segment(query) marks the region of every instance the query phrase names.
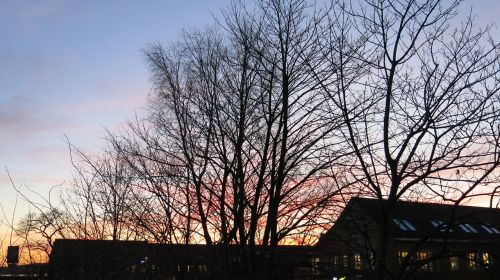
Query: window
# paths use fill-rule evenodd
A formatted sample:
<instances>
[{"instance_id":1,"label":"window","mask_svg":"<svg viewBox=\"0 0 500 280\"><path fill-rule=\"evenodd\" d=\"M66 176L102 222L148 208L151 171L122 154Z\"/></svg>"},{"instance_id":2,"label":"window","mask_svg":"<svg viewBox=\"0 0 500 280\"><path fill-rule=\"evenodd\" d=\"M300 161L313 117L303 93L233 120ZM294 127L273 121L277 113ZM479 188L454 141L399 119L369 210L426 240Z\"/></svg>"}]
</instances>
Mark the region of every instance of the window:
<instances>
[{"instance_id":1,"label":"window","mask_svg":"<svg viewBox=\"0 0 500 280\"><path fill-rule=\"evenodd\" d=\"M408 255L408 251L405 251L403 250L398 252L399 261L401 264Z\"/></svg>"},{"instance_id":2,"label":"window","mask_svg":"<svg viewBox=\"0 0 500 280\"><path fill-rule=\"evenodd\" d=\"M333 260L333 265L335 270L338 270L339 266L339 257L338 255L334 255Z\"/></svg>"},{"instance_id":3,"label":"window","mask_svg":"<svg viewBox=\"0 0 500 280\"><path fill-rule=\"evenodd\" d=\"M407 220L402 220L403 223L412 231L416 231L416 228Z\"/></svg>"},{"instance_id":4,"label":"window","mask_svg":"<svg viewBox=\"0 0 500 280\"><path fill-rule=\"evenodd\" d=\"M361 270L362 266L361 259L361 255L358 253L354 255L354 268L357 270Z\"/></svg>"},{"instance_id":5,"label":"window","mask_svg":"<svg viewBox=\"0 0 500 280\"><path fill-rule=\"evenodd\" d=\"M453 229L450 228L449 225L448 225L441 221L437 220L430 220L431 224L437 229L440 229L441 232L447 232L445 231L453 232Z\"/></svg>"},{"instance_id":6,"label":"window","mask_svg":"<svg viewBox=\"0 0 500 280\"><path fill-rule=\"evenodd\" d=\"M470 270L474 270L478 269L480 265L487 266L491 265L492 261L491 256L488 252L484 252L480 253L476 252L471 252L467 254L467 268Z\"/></svg>"},{"instance_id":7,"label":"window","mask_svg":"<svg viewBox=\"0 0 500 280\"><path fill-rule=\"evenodd\" d=\"M471 225L466 223L464 224L459 224L459 226L464 232L469 233L478 233L478 231Z\"/></svg>"},{"instance_id":8,"label":"window","mask_svg":"<svg viewBox=\"0 0 500 280\"><path fill-rule=\"evenodd\" d=\"M318 274L319 274L320 261L321 261L319 257L314 257L311 259L311 263L313 274L317 275Z\"/></svg>"},{"instance_id":9,"label":"window","mask_svg":"<svg viewBox=\"0 0 500 280\"><path fill-rule=\"evenodd\" d=\"M374 270L375 262L374 256L372 252L371 251L368 255L368 264L372 270L373 268Z\"/></svg>"},{"instance_id":10,"label":"window","mask_svg":"<svg viewBox=\"0 0 500 280\"><path fill-rule=\"evenodd\" d=\"M459 266L458 257L456 256L451 256L450 259L450 271L458 271Z\"/></svg>"},{"instance_id":11,"label":"window","mask_svg":"<svg viewBox=\"0 0 500 280\"><path fill-rule=\"evenodd\" d=\"M485 252L483 252L482 255L482 264L486 265L484 266L489 266L491 263L491 261L489 253Z\"/></svg>"},{"instance_id":12,"label":"window","mask_svg":"<svg viewBox=\"0 0 500 280\"><path fill-rule=\"evenodd\" d=\"M438 228L442 227L443 222L441 221L439 221L431 220L431 224L436 228ZM442 229L441 230L442 232Z\"/></svg>"},{"instance_id":13,"label":"window","mask_svg":"<svg viewBox=\"0 0 500 280\"><path fill-rule=\"evenodd\" d=\"M473 252L467 254L467 267L469 270L473 270L477 269L477 254Z\"/></svg>"},{"instance_id":14,"label":"window","mask_svg":"<svg viewBox=\"0 0 500 280\"><path fill-rule=\"evenodd\" d=\"M408 220L402 219L393 219L393 221L401 230L406 231L416 231L416 229Z\"/></svg>"},{"instance_id":15,"label":"window","mask_svg":"<svg viewBox=\"0 0 500 280\"><path fill-rule=\"evenodd\" d=\"M432 269L432 263L433 262L429 261L430 256L430 252L426 251L418 251L417 254L417 260L423 263L423 264L421 267L422 270L431 271Z\"/></svg>"},{"instance_id":16,"label":"window","mask_svg":"<svg viewBox=\"0 0 500 280\"><path fill-rule=\"evenodd\" d=\"M490 224L482 224L481 226L484 230L490 234L500 234L500 231Z\"/></svg>"},{"instance_id":17,"label":"window","mask_svg":"<svg viewBox=\"0 0 500 280\"><path fill-rule=\"evenodd\" d=\"M349 264L349 259L348 255L343 255L342 260L343 268L346 269L348 268Z\"/></svg>"}]
</instances>

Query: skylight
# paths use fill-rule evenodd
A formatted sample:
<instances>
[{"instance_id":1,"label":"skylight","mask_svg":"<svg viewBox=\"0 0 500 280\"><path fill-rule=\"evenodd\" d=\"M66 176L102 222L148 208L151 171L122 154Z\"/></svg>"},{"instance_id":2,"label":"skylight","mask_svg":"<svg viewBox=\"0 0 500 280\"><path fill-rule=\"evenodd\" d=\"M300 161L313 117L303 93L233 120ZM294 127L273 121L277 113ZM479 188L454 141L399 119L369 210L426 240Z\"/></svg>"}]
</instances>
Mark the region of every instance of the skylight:
<instances>
[{"instance_id":1,"label":"skylight","mask_svg":"<svg viewBox=\"0 0 500 280\"><path fill-rule=\"evenodd\" d=\"M441 221L437 220L430 220L431 223L435 228L440 229L441 232L447 232L445 231L453 232L453 229L450 228L449 225L448 225Z\"/></svg>"},{"instance_id":2,"label":"skylight","mask_svg":"<svg viewBox=\"0 0 500 280\"><path fill-rule=\"evenodd\" d=\"M490 234L500 234L500 231L496 228L490 224L482 224L481 227Z\"/></svg>"},{"instance_id":3,"label":"skylight","mask_svg":"<svg viewBox=\"0 0 500 280\"><path fill-rule=\"evenodd\" d=\"M469 233L478 233L478 231L471 225L466 223L464 224L459 224L459 226L464 232Z\"/></svg>"},{"instance_id":4,"label":"skylight","mask_svg":"<svg viewBox=\"0 0 500 280\"><path fill-rule=\"evenodd\" d=\"M401 230L406 231L416 231L415 225L414 227L408 220L402 219L393 219L393 221Z\"/></svg>"}]
</instances>

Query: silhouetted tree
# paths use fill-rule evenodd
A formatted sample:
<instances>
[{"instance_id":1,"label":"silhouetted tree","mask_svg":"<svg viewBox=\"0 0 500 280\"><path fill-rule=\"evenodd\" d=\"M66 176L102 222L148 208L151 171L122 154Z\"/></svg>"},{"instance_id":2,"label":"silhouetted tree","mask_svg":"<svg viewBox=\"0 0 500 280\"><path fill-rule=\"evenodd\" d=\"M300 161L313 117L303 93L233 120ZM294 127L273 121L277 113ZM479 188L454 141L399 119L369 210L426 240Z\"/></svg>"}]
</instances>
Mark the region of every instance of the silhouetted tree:
<instances>
[{"instance_id":1,"label":"silhouetted tree","mask_svg":"<svg viewBox=\"0 0 500 280\"><path fill-rule=\"evenodd\" d=\"M186 33L182 41L170 47L154 45L145 51L155 89L151 97L150 117L130 125L134 141L129 136L111 135L112 142L142 178L155 178L163 183L158 196L171 199L166 190L181 195L176 198L183 206L186 223L189 227L186 231L202 238L206 244L240 244L244 269L254 278L257 264L255 245L260 244L269 247L271 266L276 246L281 242L312 242L319 224L327 220L334 205L332 198L344 184L336 181L334 164L344 153L338 132L344 121L339 114L338 120L331 118L331 112L321 93L321 82L327 79L328 73L319 74L310 70L321 66L320 41L325 30L321 23L325 13L317 13L304 1L258 1L253 12L236 4L226 11L226 20L221 29L214 28ZM149 166L164 166L165 173ZM189 236L185 242L194 242Z\"/></svg>"},{"instance_id":2,"label":"silhouetted tree","mask_svg":"<svg viewBox=\"0 0 500 280\"><path fill-rule=\"evenodd\" d=\"M476 29L470 16L454 28L460 1L424 0L391 0L333 1L320 7L307 0L258 0L249 4L234 1L216 27L186 31L181 40L168 46L152 43L144 52L153 84L147 115L129 122L123 132L107 132L107 147L95 156L90 156L71 146L75 169L74 185L61 205L72 236L87 238L152 240L158 243L206 243L210 248L239 246L241 263L235 265L227 253L221 260L214 258L214 265L237 273L223 277L257 278L258 266L267 268L266 278L273 278L277 244L311 244L335 216L345 197L372 196L379 200L383 225L373 248L374 268L367 273L374 279L387 279L390 227L396 203L402 199L427 200L463 204L476 197L489 196L492 206L497 203L498 167L500 163L500 142L499 45L489 36L488 29ZM40 214L27 217L21 227L29 231L40 226L38 222L55 215L58 206L39 209ZM403 268L390 277L400 280L419 267ZM267 257L257 257L256 245L263 245Z\"/></svg>"},{"instance_id":3,"label":"silhouetted tree","mask_svg":"<svg viewBox=\"0 0 500 280\"><path fill-rule=\"evenodd\" d=\"M375 264L374 279L386 279L390 226L396 202L401 199L428 200L459 204L464 203L477 196L496 193L493 187L498 184L498 166L500 162L499 79L499 45L488 34L489 28L479 29L473 23L473 18L469 17L457 25L453 25L460 1L427 0L423 1L336 1L330 20L329 38L323 50L329 64L326 68L335 73L335 83L324 86L332 107L341 110L346 127L343 131L344 136L355 156L349 160L351 167L349 176L364 191L379 199L384 225L380 233L381 238L374 248ZM395 279L401 279L407 271L403 267L397 275L389 275Z\"/></svg>"}]
</instances>

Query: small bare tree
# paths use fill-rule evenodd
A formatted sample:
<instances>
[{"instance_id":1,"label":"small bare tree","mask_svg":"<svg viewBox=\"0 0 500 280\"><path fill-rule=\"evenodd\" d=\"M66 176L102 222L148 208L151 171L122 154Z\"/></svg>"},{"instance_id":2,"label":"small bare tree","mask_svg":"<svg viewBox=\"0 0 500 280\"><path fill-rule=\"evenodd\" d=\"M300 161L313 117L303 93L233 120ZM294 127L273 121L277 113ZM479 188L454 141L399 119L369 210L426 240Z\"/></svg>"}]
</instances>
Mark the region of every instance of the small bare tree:
<instances>
[{"instance_id":1,"label":"small bare tree","mask_svg":"<svg viewBox=\"0 0 500 280\"><path fill-rule=\"evenodd\" d=\"M66 233L68 226L66 223L68 219L64 217L64 213L54 208L44 212L38 213L30 212L20 219L15 230L16 234L24 243L20 246L27 254L29 263L33 263L47 261L51 252L53 243L56 238L67 238Z\"/></svg>"}]
</instances>

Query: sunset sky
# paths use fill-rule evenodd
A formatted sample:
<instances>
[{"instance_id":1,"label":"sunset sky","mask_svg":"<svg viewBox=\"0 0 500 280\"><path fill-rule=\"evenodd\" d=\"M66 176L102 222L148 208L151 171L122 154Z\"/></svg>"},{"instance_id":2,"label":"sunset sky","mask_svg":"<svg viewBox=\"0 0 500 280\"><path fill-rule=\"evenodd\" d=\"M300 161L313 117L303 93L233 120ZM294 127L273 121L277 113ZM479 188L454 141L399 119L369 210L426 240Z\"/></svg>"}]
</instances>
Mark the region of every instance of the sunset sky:
<instances>
[{"instance_id":1,"label":"sunset sky","mask_svg":"<svg viewBox=\"0 0 500 280\"><path fill-rule=\"evenodd\" d=\"M43 0L1 0L0 7L0 164L0 202L7 214L11 215L15 193L11 187L6 168L16 184L30 187L45 196L53 185L68 184L72 175L67 146L64 141L64 134L76 145L86 151L93 152L101 144L105 128L116 129L128 119L142 112L151 86L141 49L153 42L173 42L185 27L202 27L213 22L212 16L220 14L220 9L228 5L229 0L97 1ZM478 15L478 24L496 23L497 27L491 31L496 40L500 40L499 0L467 0L461 8L464 14L472 7L473 14ZM17 217L27 212L26 204L20 204Z\"/></svg>"}]
</instances>

